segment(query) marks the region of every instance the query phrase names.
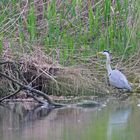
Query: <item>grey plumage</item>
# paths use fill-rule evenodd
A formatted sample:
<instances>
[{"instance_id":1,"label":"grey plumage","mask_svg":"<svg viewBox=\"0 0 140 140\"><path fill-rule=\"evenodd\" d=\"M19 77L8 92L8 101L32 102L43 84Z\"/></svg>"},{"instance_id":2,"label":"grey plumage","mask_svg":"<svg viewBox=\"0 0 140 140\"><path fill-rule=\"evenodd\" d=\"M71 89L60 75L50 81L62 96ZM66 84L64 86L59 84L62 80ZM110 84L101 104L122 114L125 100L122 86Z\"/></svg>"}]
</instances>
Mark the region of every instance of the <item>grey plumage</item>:
<instances>
[{"instance_id":1,"label":"grey plumage","mask_svg":"<svg viewBox=\"0 0 140 140\"><path fill-rule=\"evenodd\" d=\"M122 89L126 89L130 91L131 89L131 88L130 84L129 84L127 79L125 75L121 72L118 70L117 69L113 70L112 69L110 65L110 56L108 51L104 51L99 53L102 54L106 56L107 57L106 64L107 69L108 73L109 81L110 85L114 86L114 87Z\"/></svg>"},{"instance_id":2,"label":"grey plumage","mask_svg":"<svg viewBox=\"0 0 140 140\"><path fill-rule=\"evenodd\" d=\"M118 88L123 89L131 90L131 88L129 84L127 79L126 79L125 75L118 70L112 70L109 76L109 81L111 85Z\"/></svg>"}]
</instances>

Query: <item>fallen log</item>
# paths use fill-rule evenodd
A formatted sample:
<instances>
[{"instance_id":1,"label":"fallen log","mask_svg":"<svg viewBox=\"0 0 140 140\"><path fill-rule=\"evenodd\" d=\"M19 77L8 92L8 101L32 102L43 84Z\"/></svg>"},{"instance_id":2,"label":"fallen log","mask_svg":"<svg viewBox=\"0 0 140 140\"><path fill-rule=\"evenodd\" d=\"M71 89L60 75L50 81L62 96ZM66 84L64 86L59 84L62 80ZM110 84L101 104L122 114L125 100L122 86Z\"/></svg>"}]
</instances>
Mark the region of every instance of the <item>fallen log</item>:
<instances>
[{"instance_id":1,"label":"fallen log","mask_svg":"<svg viewBox=\"0 0 140 140\"><path fill-rule=\"evenodd\" d=\"M40 103L44 105L48 105L51 106L49 105L56 107L61 107L65 105L54 103L52 101L49 97L48 95L47 95L43 92L33 88L29 85L25 85L14 79L13 79L5 74L1 72L0 71L0 75L6 78L16 84L20 86L20 89L16 92L12 94L1 99L0 100L1 103L3 100L15 95L16 94L21 90L26 90L30 92L30 93L34 93L38 95L43 97L46 101L43 100L43 101L37 98L34 94L30 94L28 93L29 96L33 98Z\"/></svg>"}]
</instances>

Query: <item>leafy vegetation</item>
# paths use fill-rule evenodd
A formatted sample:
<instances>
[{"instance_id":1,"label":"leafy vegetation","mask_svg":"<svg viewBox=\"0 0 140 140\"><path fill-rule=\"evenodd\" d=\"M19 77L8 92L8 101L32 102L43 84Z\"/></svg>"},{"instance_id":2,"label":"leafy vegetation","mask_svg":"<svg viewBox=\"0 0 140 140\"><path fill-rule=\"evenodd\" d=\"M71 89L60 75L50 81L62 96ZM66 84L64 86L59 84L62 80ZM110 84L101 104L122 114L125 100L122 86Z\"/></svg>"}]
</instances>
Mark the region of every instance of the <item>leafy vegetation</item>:
<instances>
[{"instance_id":1,"label":"leafy vegetation","mask_svg":"<svg viewBox=\"0 0 140 140\"><path fill-rule=\"evenodd\" d=\"M100 77L105 79L105 77L100 75L103 74L103 72L101 67L102 65L98 65L102 63L98 62L96 54L99 51L106 49L110 50L116 58L112 60L116 60L118 62L118 58L119 57L119 61L125 63L126 67L123 69L128 70L129 67L130 70L127 74L133 76L135 72L137 77L139 72L139 62L134 62L139 58L139 54L137 53L139 51L140 27L139 27L140 22L139 0L131 0L132 1L124 0L125 1L115 0L115 1L110 0L100 0L100 1L94 0L93 2L92 0L86 1L86 0L65 0L65 1L59 1L59 0L40 0L40 1L28 1L29 0L21 1L21 0L7 0L7 1L0 1L0 8L1 8L0 14L0 51L4 58L10 57L21 58L23 54L27 54L29 59L30 54L36 50L35 56L32 56L34 62L34 58L36 56L38 58L43 62L39 55L38 47L41 50L48 56L52 58L54 63L61 64L61 66L75 66L75 65L83 65L86 67L85 77L80 77L81 73L78 73L77 80L73 80L71 77L76 77L74 75L70 77L73 81L68 82L66 74L61 74L66 76L66 78L63 77L57 84L60 82L59 88L55 88L53 85L50 86L50 90L62 90L60 87L63 87L65 93L69 94L69 91L75 92L75 90L71 90L76 81L78 89L82 85L82 88L85 82L82 82L78 79L86 80L87 85L89 85L88 90L92 91L93 86L97 86L97 83L104 83L100 81ZM131 78L134 79L132 82L138 81L137 79ZM8 49L12 50L11 54ZM44 54L39 53L44 57ZM68 82L65 86L65 82ZM90 66L93 64L93 67ZM63 78L66 80L63 81ZM131 74L133 70L133 74ZM79 70L81 72L82 70ZM61 84L64 83L64 85Z\"/></svg>"},{"instance_id":2,"label":"leafy vegetation","mask_svg":"<svg viewBox=\"0 0 140 140\"><path fill-rule=\"evenodd\" d=\"M122 1L118 0L114 1L109 0L93 1L70 0L60 1L55 0L43 1L18 1L12 0L2 1L0 3L1 10L0 23L1 28L0 31L0 38L2 43L5 38L11 41L12 47L22 47L23 54L27 49L31 49L35 44L43 46L45 51L49 52L53 49L57 48L60 50L59 55L60 63L64 65L69 58L70 60L69 64L75 64L75 57L86 57L96 53L98 50L108 49L120 55L124 54L131 54L135 52L137 47L137 34L139 34L137 21L139 20L138 8L135 1L130 1L126 0ZM54 58L56 55L54 52Z\"/></svg>"}]
</instances>

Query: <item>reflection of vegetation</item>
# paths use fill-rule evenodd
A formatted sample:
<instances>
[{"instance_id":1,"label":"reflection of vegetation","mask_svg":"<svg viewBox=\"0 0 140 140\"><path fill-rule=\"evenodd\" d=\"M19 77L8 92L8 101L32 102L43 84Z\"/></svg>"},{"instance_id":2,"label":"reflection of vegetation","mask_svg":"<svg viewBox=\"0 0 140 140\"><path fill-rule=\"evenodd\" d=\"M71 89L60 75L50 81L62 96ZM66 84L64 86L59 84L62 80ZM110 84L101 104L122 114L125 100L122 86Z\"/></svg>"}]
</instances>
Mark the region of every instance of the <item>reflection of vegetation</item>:
<instances>
[{"instance_id":1,"label":"reflection of vegetation","mask_svg":"<svg viewBox=\"0 0 140 140\"><path fill-rule=\"evenodd\" d=\"M108 114L103 111L104 112L100 112L96 117L97 118L93 118L93 120L91 124L90 123L88 127L85 131L85 133L83 133L83 139L83 140L87 138L84 136L85 135L86 135L90 138L88 139L91 140L94 138L96 140L104 140L102 139L106 140L107 136L108 119Z\"/></svg>"},{"instance_id":2,"label":"reflection of vegetation","mask_svg":"<svg viewBox=\"0 0 140 140\"><path fill-rule=\"evenodd\" d=\"M20 106L18 108L11 105L12 110L10 111L1 107L0 112L1 110L0 119L1 124L0 127L2 138L4 139L10 131L11 132L8 136L10 135L16 139L20 139L22 137L27 139L31 139L32 137L53 140L57 138L63 140L102 140L138 140L140 136L139 129L140 131L140 126L138 122L140 121L140 111L136 104L134 99L134 104L126 101L120 102L112 101L108 102L106 107L92 108L75 108L70 107L53 110L50 114L50 112L44 108L37 108L29 110L27 103L26 105L26 109ZM37 122L33 120L39 119ZM48 113L50 115L47 117Z\"/></svg>"},{"instance_id":3,"label":"reflection of vegetation","mask_svg":"<svg viewBox=\"0 0 140 140\"><path fill-rule=\"evenodd\" d=\"M92 139L99 140L136 140L138 139L140 135L139 132L139 128L140 128L138 123L140 119L139 118L140 113L138 109L135 104L121 103L111 103L109 104L108 104L107 108L102 109L101 111L94 111L91 118L86 120L82 122L80 122L69 128L65 128L63 134L63 139L66 140L78 139L83 140L87 139L88 140L94 140ZM78 116L79 120L81 119L80 115ZM85 124L83 126L83 128L81 124ZM88 112L91 116L91 111L90 113ZM87 124L87 120L88 120L88 122Z\"/></svg>"},{"instance_id":4,"label":"reflection of vegetation","mask_svg":"<svg viewBox=\"0 0 140 140\"><path fill-rule=\"evenodd\" d=\"M35 120L43 118L49 115L49 113L53 110L51 109L50 109L37 105L38 104L32 101L29 102L25 101L27 102L23 102L7 103L7 105L4 104L0 109L1 109L0 122L1 120L5 121L5 119L4 115L6 115L8 117L9 123L13 123L14 124L16 123L18 125L24 125L24 123L27 123L35 121Z\"/></svg>"},{"instance_id":5,"label":"reflection of vegetation","mask_svg":"<svg viewBox=\"0 0 140 140\"><path fill-rule=\"evenodd\" d=\"M140 138L140 130L139 132L140 128L139 126L140 118L140 108L136 106L137 99L135 97L133 98L134 102L132 105L132 109L131 116L130 116L128 121L129 121L127 124L126 132L127 132L128 139L132 140L136 140Z\"/></svg>"},{"instance_id":6,"label":"reflection of vegetation","mask_svg":"<svg viewBox=\"0 0 140 140\"><path fill-rule=\"evenodd\" d=\"M63 139L66 140L78 139L83 140L94 140L92 139L99 140L107 140L107 135L108 123L108 119L109 115L107 110L103 110L101 111L93 112L92 117L89 118L91 118L89 122L87 122L89 123L82 126L80 124L85 123L86 121L85 119L85 122L80 122L79 120L79 123L78 123L76 128L77 128L75 131L75 125L73 129L65 129L63 135L64 135ZM79 119L81 118L80 116Z\"/></svg>"}]
</instances>

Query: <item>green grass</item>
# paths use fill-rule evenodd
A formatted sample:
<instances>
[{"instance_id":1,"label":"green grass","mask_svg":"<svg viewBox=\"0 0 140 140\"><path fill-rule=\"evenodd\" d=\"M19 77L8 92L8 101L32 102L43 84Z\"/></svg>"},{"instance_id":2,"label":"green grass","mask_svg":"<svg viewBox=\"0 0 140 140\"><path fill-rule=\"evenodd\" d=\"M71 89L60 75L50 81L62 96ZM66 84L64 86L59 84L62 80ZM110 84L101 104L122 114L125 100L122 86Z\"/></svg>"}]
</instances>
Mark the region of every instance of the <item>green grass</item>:
<instances>
[{"instance_id":1,"label":"green grass","mask_svg":"<svg viewBox=\"0 0 140 140\"><path fill-rule=\"evenodd\" d=\"M120 0L116 0L114 3L110 0L98 1L94 1L94 4L89 1L73 0L70 2L67 0L60 2L56 0L51 0L47 3L38 3L38 5L31 1L27 4L17 0L0 1L0 5L1 10L0 23L1 28L0 30L1 42L3 42L2 38L10 38L11 41L19 45L15 46L22 48L23 53L29 49L29 52L32 51L32 47L36 45L44 46L44 50L48 53L53 49L59 48L60 52L59 57L60 63L65 65L69 59L68 65L76 64L75 56L81 57L85 58L101 50L107 49L112 51L117 55L121 55L128 56L134 53L138 47L138 38L140 31L138 28L139 13L138 9L138 0L130 2L126 0L122 2ZM131 18L132 25L130 27L128 21ZM55 52L53 54L54 59L57 57ZM0 45L0 50L2 50L2 45ZM41 7L39 12L37 8ZM40 15L43 18L39 18Z\"/></svg>"}]
</instances>

